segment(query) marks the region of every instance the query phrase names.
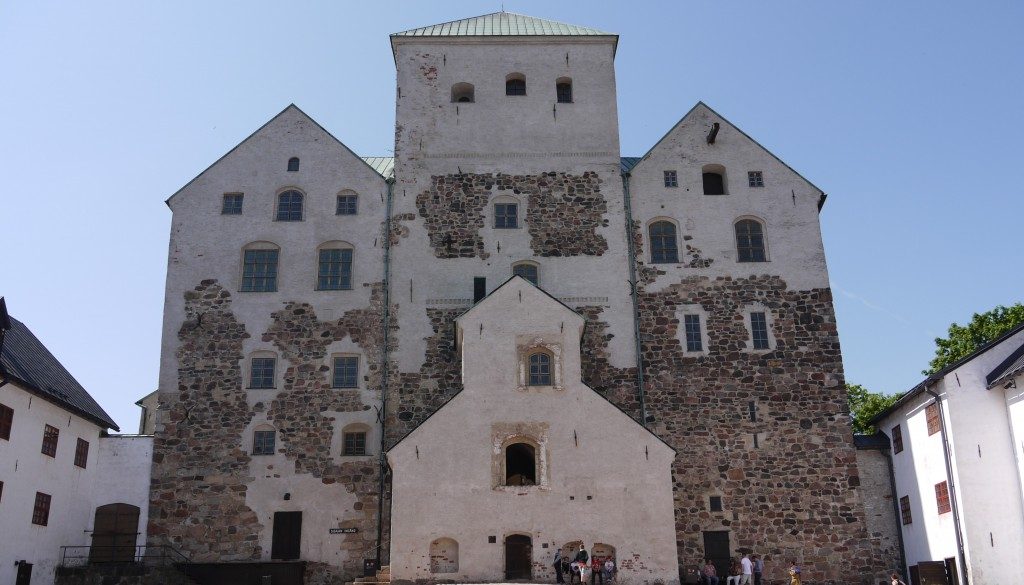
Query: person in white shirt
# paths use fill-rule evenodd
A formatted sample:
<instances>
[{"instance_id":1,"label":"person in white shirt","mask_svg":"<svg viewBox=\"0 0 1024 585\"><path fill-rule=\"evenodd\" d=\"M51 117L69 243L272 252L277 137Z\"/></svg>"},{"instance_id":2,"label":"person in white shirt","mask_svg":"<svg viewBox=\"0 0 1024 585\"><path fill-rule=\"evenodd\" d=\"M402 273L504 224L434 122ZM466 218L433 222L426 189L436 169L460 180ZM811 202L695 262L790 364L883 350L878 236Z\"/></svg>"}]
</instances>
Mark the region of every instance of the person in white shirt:
<instances>
[{"instance_id":1,"label":"person in white shirt","mask_svg":"<svg viewBox=\"0 0 1024 585\"><path fill-rule=\"evenodd\" d=\"M753 565L748 555L745 554L741 560L742 575L740 581L739 580L740 585L750 585L753 571Z\"/></svg>"}]
</instances>

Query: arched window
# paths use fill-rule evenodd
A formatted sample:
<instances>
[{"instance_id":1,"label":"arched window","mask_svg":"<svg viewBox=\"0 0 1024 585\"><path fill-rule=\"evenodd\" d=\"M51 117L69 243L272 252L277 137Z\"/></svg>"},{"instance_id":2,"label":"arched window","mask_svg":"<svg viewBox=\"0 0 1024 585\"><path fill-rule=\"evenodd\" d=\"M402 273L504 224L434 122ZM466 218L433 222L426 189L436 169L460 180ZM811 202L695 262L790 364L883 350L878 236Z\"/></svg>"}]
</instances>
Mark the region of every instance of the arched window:
<instances>
[{"instance_id":1,"label":"arched window","mask_svg":"<svg viewBox=\"0 0 1024 585\"><path fill-rule=\"evenodd\" d=\"M721 165L716 165L705 165L702 169L703 190L705 195L722 195L726 194L725 168Z\"/></svg>"},{"instance_id":2,"label":"arched window","mask_svg":"<svg viewBox=\"0 0 1024 585\"><path fill-rule=\"evenodd\" d=\"M354 251L351 245L344 242L329 242L319 246L318 254L317 290L352 290L352 271Z\"/></svg>"},{"instance_id":3,"label":"arched window","mask_svg":"<svg viewBox=\"0 0 1024 585\"><path fill-rule=\"evenodd\" d=\"M737 260L740 262L766 262L766 255L763 226L759 221L751 219L744 219L736 222L735 226L737 249Z\"/></svg>"},{"instance_id":4,"label":"arched window","mask_svg":"<svg viewBox=\"0 0 1024 585\"><path fill-rule=\"evenodd\" d=\"M526 85L525 76L520 73L513 73L506 76L506 96L526 96Z\"/></svg>"},{"instance_id":5,"label":"arched window","mask_svg":"<svg viewBox=\"0 0 1024 585\"><path fill-rule=\"evenodd\" d=\"M429 553L430 559L430 569L431 573L456 573L459 569L459 546L456 540L449 538L439 538L430 543Z\"/></svg>"},{"instance_id":6,"label":"arched window","mask_svg":"<svg viewBox=\"0 0 1024 585\"><path fill-rule=\"evenodd\" d=\"M513 275L517 275L533 283L534 285L539 286L539 275L538 266L534 263L525 261L513 264L512 269Z\"/></svg>"},{"instance_id":7,"label":"arched window","mask_svg":"<svg viewBox=\"0 0 1024 585\"><path fill-rule=\"evenodd\" d=\"M556 94L558 103L572 103L573 99L572 82L571 78L565 77L556 79Z\"/></svg>"},{"instance_id":8,"label":"arched window","mask_svg":"<svg viewBox=\"0 0 1024 585\"><path fill-rule=\"evenodd\" d=\"M296 157L293 157L288 160L287 167L287 171L291 172L299 171L300 159Z\"/></svg>"},{"instance_id":9,"label":"arched window","mask_svg":"<svg viewBox=\"0 0 1024 585\"><path fill-rule=\"evenodd\" d=\"M461 82L453 85L451 89L451 101L454 103L471 103L475 102L475 89L473 85L465 82Z\"/></svg>"},{"instance_id":10,"label":"arched window","mask_svg":"<svg viewBox=\"0 0 1024 585\"><path fill-rule=\"evenodd\" d=\"M529 355L528 360L529 371L528 376L528 386L551 386L551 355L542 351L538 351Z\"/></svg>"},{"instance_id":11,"label":"arched window","mask_svg":"<svg viewBox=\"0 0 1024 585\"><path fill-rule=\"evenodd\" d=\"M524 442L515 442L505 447L505 485L512 486L529 486L536 485L536 450L534 446Z\"/></svg>"},{"instance_id":12,"label":"arched window","mask_svg":"<svg viewBox=\"0 0 1024 585\"><path fill-rule=\"evenodd\" d=\"M338 194L337 199L336 215L357 215L358 194L350 190L345 190Z\"/></svg>"},{"instance_id":13,"label":"arched window","mask_svg":"<svg viewBox=\"0 0 1024 585\"><path fill-rule=\"evenodd\" d=\"M278 200L277 213L276 217L277 221L301 221L303 218L303 203L304 195L298 190L291 189L281 192L278 196Z\"/></svg>"},{"instance_id":14,"label":"arched window","mask_svg":"<svg viewBox=\"0 0 1024 585\"><path fill-rule=\"evenodd\" d=\"M677 242L676 227L672 222L666 221L659 221L652 223L649 227L649 234L651 245L651 263L678 263L678 249Z\"/></svg>"},{"instance_id":15,"label":"arched window","mask_svg":"<svg viewBox=\"0 0 1024 585\"><path fill-rule=\"evenodd\" d=\"M275 244L267 242L256 242L246 245L243 249L243 270L240 291L245 292L276 292L277 286L279 249Z\"/></svg>"},{"instance_id":16,"label":"arched window","mask_svg":"<svg viewBox=\"0 0 1024 585\"><path fill-rule=\"evenodd\" d=\"M367 440L369 427L362 423L354 423L343 428L342 435L342 455L347 456L364 456L369 454L367 448Z\"/></svg>"}]
</instances>

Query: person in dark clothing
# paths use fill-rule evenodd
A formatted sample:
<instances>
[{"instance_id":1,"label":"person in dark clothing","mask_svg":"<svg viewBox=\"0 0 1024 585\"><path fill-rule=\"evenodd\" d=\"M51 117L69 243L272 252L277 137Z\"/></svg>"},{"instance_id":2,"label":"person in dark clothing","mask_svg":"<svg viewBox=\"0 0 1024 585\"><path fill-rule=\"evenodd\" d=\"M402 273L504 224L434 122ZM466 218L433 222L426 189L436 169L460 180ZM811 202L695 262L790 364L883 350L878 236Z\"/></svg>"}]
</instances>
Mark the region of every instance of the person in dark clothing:
<instances>
[{"instance_id":1,"label":"person in dark clothing","mask_svg":"<svg viewBox=\"0 0 1024 585\"><path fill-rule=\"evenodd\" d=\"M555 571L556 575L556 583L560 584L564 583L562 568L562 561L561 550L556 550L556 551L553 563L553 567Z\"/></svg>"}]
</instances>

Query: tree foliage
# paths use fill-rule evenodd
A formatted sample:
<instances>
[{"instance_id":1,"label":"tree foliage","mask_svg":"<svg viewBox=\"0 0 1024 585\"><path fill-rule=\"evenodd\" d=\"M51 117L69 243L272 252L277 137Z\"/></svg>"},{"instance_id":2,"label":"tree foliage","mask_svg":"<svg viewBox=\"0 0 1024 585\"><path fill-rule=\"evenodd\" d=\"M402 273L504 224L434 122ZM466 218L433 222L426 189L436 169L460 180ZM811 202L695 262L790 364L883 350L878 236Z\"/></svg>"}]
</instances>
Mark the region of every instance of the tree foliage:
<instances>
[{"instance_id":1,"label":"tree foliage","mask_svg":"<svg viewBox=\"0 0 1024 585\"><path fill-rule=\"evenodd\" d=\"M872 434L877 430L870 423L871 418L886 409L898 400L899 395L888 395L871 392L862 386L855 384L846 384L847 396L851 414L853 433L858 434Z\"/></svg>"},{"instance_id":2,"label":"tree foliage","mask_svg":"<svg viewBox=\"0 0 1024 585\"><path fill-rule=\"evenodd\" d=\"M1017 303L1009 307L999 306L985 313L974 314L969 324L963 327L955 323L950 325L947 338L935 338L936 348L935 357L929 362L929 369L922 372L927 375L934 373L969 355L987 343L993 341L1014 327L1024 322L1024 304Z\"/></svg>"}]
</instances>

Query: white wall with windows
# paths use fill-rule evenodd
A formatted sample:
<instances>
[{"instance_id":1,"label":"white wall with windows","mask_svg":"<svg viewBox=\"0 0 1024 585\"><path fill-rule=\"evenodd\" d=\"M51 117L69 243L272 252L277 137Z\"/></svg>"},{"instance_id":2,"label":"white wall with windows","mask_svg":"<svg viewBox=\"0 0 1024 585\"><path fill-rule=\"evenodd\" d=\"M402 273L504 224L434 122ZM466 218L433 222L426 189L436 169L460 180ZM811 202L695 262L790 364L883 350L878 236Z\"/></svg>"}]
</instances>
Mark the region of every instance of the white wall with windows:
<instances>
[{"instance_id":1,"label":"white wall with windows","mask_svg":"<svg viewBox=\"0 0 1024 585\"><path fill-rule=\"evenodd\" d=\"M896 491L895 498L909 503L910 523L904 516L901 521L908 567L924 562L955 559L958 567L964 566L958 554L954 513L959 512L966 562L973 583L999 582L1006 577L1006 567L1024 566L1024 493L1021 481L1021 446L1012 429L1013 411L1007 408L1015 402L1003 387L987 388L986 375L1024 342L1024 330L925 384L939 396L952 466L948 472L942 441L943 434L934 397L923 391L912 391L876 425L893 441L893 461ZM944 505L942 490L935 487L945 482L952 501L948 507Z\"/></svg>"},{"instance_id":2,"label":"white wall with windows","mask_svg":"<svg viewBox=\"0 0 1024 585\"><path fill-rule=\"evenodd\" d=\"M148 511L152 437L102 437L100 426L10 382L0 387L0 404L12 410L9 438L3 438L7 432L0 433L0 528L0 583L15 583L18 561L31 562L33 583L51 583L63 546L88 546L96 507L110 503L127 503ZM56 450L52 457L42 452L44 428L48 425L58 430ZM76 460L79 439L89 442L87 456ZM37 494L49 495L48 506L37 507ZM140 523L140 532L144 534L146 524ZM143 544L145 539L141 536L136 543ZM77 554L89 554L78 549Z\"/></svg>"}]
</instances>

